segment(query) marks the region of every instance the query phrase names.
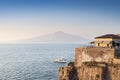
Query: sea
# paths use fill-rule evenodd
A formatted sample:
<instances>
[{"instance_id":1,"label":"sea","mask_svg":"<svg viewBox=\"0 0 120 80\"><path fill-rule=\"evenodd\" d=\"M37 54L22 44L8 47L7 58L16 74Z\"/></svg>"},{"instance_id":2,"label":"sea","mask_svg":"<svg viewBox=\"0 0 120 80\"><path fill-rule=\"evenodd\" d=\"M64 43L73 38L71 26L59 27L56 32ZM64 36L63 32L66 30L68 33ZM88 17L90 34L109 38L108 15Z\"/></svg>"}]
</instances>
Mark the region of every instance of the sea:
<instances>
[{"instance_id":1,"label":"sea","mask_svg":"<svg viewBox=\"0 0 120 80\"><path fill-rule=\"evenodd\" d=\"M75 49L75 48L79 46L78 44L0 44L0 80L59 80L59 67L63 66L67 66L67 64L68 62L73 61L74 61ZM59 58L63 57L67 59L67 62L67 63L58 63L54 63L54 60Z\"/></svg>"}]
</instances>

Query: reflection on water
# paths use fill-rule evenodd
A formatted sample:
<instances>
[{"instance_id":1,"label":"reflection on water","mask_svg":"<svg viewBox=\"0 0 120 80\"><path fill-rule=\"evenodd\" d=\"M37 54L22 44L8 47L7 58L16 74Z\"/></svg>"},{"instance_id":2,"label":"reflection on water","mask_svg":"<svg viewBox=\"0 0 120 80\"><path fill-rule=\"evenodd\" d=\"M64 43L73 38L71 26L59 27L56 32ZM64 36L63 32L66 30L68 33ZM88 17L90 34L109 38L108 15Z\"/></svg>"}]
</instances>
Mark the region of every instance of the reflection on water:
<instances>
[{"instance_id":1,"label":"reflection on water","mask_svg":"<svg viewBox=\"0 0 120 80\"><path fill-rule=\"evenodd\" d=\"M58 63L54 63L53 60L57 58L64 57L69 61L73 61L74 59L74 53L76 45L71 44L73 45L67 44L68 45L62 44L58 44L60 45L54 44L55 45L49 44L30 44L24 45L18 44L11 44L7 45L0 45L0 80L58 80L58 74L60 65L61 66L65 66L66 64L67 63L62 64Z\"/></svg>"}]
</instances>

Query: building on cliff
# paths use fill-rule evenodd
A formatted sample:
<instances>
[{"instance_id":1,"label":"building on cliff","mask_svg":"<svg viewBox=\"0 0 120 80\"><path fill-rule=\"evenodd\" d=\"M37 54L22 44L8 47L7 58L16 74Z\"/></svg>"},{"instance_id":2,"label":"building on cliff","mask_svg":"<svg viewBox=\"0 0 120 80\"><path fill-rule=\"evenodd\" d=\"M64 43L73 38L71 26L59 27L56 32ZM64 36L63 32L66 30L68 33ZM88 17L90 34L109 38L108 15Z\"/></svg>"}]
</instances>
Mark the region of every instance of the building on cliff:
<instances>
[{"instance_id":1,"label":"building on cliff","mask_svg":"<svg viewBox=\"0 0 120 80\"><path fill-rule=\"evenodd\" d=\"M105 34L107 35L98 36L100 37L95 37L95 41L94 41L90 43L94 44L95 47L120 47L120 34L117 35L113 34Z\"/></svg>"},{"instance_id":2,"label":"building on cliff","mask_svg":"<svg viewBox=\"0 0 120 80\"><path fill-rule=\"evenodd\" d=\"M82 48L83 47L79 48L76 48L75 51L75 59L74 66L61 67L60 69L60 73L59 75L60 79L58 80L120 80L120 46L119 48L120 37L118 35L108 34L109 35L104 35L99 37L95 37L94 43L94 47L90 47L90 46Z\"/></svg>"}]
</instances>

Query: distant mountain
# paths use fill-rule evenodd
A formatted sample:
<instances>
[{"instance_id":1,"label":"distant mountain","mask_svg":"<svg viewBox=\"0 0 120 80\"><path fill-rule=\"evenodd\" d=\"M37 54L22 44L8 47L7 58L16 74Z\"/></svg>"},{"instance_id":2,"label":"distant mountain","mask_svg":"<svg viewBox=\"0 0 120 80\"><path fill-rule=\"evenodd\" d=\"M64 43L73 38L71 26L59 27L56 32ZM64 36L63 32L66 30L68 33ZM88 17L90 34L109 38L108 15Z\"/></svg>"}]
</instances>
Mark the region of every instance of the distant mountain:
<instances>
[{"instance_id":1,"label":"distant mountain","mask_svg":"<svg viewBox=\"0 0 120 80\"><path fill-rule=\"evenodd\" d=\"M66 33L62 32L63 31L60 31L46 35L42 36L29 39L25 40L25 42L29 42L28 43L30 42L41 43L85 43L89 41L89 40L79 36Z\"/></svg>"}]
</instances>

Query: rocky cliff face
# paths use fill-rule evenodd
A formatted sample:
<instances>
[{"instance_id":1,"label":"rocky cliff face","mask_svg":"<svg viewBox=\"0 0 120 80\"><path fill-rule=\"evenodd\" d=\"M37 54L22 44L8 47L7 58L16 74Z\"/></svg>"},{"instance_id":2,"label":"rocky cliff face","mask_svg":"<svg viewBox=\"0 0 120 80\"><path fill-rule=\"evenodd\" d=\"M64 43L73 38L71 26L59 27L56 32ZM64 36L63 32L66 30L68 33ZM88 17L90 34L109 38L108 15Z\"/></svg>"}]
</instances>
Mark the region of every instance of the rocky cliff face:
<instances>
[{"instance_id":1,"label":"rocky cliff face","mask_svg":"<svg viewBox=\"0 0 120 80\"><path fill-rule=\"evenodd\" d=\"M115 56L118 55L120 55L120 49L103 48L76 48L76 50L74 66L72 65L73 66L61 67L60 70L60 75L59 73L60 79L58 80L120 80L120 61L119 56Z\"/></svg>"},{"instance_id":2,"label":"rocky cliff face","mask_svg":"<svg viewBox=\"0 0 120 80\"><path fill-rule=\"evenodd\" d=\"M67 66L65 67L61 67L60 70L59 76L59 80L77 80L77 69L75 67L71 66Z\"/></svg>"},{"instance_id":3,"label":"rocky cliff face","mask_svg":"<svg viewBox=\"0 0 120 80\"><path fill-rule=\"evenodd\" d=\"M118 64L111 64L96 62L86 62L88 63L84 63L79 67L70 67L72 66L65 67L61 67L60 70L60 75L59 73L60 79L58 80L119 80L120 78L120 65Z\"/></svg>"},{"instance_id":4,"label":"rocky cliff face","mask_svg":"<svg viewBox=\"0 0 120 80\"><path fill-rule=\"evenodd\" d=\"M108 80L120 80L120 65L119 64L116 64L108 66L108 74L109 74L108 78L105 79Z\"/></svg>"},{"instance_id":5,"label":"rocky cliff face","mask_svg":"<svg viewBox=\"0 0 120 80\"><path fill-rule=\"evenodd\" d=\"M98 64L94 63L83 63L82 66L77 68L78 78L78 80L103 80L103 77L105 76L103 76L106 70L106 64L102 64L98 63L100 64L96 63Z\"/></svg>"}]
</instances>

